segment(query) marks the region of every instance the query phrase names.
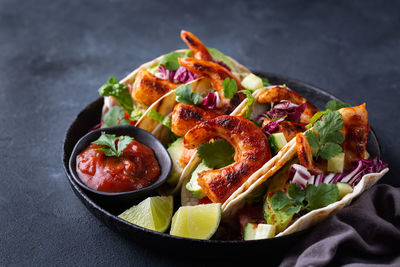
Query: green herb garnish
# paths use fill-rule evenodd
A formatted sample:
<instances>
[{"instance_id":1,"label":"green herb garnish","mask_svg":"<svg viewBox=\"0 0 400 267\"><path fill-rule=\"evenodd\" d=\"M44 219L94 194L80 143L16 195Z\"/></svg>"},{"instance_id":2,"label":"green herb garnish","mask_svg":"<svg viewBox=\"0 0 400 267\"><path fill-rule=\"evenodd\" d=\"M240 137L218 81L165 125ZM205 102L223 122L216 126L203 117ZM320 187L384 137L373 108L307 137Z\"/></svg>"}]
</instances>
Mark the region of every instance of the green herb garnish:
<instances>
[{"instance_id":1,"label":"green herb garnish","mask_svg":"<svg viewBox=\"0 0 400 267\"><path fill-rule=\"evenodd\" d=\"M271 83L270 85L269 79L261 77L260 77L263 83L264 88L265 87L273 85Z\"/></svg>"},{"instance_id":2,"label":"green herb garnish","mask_svg":"<svg viewBox=\"0 0 400 267\"><path fill-rule=\"evenodd\" d=\"M178 58L185 57L189 56L188 55L187 53L173 52L172 52L163 56L159 63L160 65L164 65L168 70L175 71L180 67L178 60Z\"/></svg>"},{"instance_id":3,"label":"green herb garnish","mask_svg":"<svg viewBox=\"0 0 400 267\"><path fill-rule=\"evenodd\" d=\"M199 158L203 160L204 164L208 167L217 169L222 168L234 162L233 157L235 151L231 144L226 141L217 139L213 142L205 143L199 146L197 150Z\"/></svg>"},{"instance_id":4,"label":"green herb garnish","mask_svg":"<svg viewBox=\"0 0 400 267\"><path fill-rule=\"evenodd\" d=\"M148 114L148 118L149 117L154 120L171 129L171 118L164 115L158 112L153 109L151 109Z\"/></svg>"},{"instance_id":5,"label":"green herb garnish","mask_svg":"<svg viewBox=\"0 0 400 267\"><path fill-rule=\"evenodd\" d=\"M113 96L118 102L124 110L128 112L129 115L132 112L133 108L133 101L128 88L125 84L121 83L118 82L115 78L111 76L107 82L102 86L98 89L99 94L103 96Z\"/></svg>"},{"instance_id":6,"label":"green herb garnish","mask_svg":"<svg viewBox=\"0 0 400 267\"><path fill-rule=\"evenodd\" d=\"M183 84L176 88L175 92L176 98L177 101L181 103L186 104L196 105L200 104L202 100L200 94L197 92L193 92L193 87L189 84Z\"/></svg>"},{"instance_id":7,"label":"green herb garnish","mask_svg":"<svg viewBox=\"0 0 400 267\"><path fill-rule=\"evenodd\" d=\"M237 93L238 89L237 84L235 79L226 78L223 82L223 88L224 96L229 99L230 99Z\"/></svg>"},{"instance_id":8,"label":"green herb garnish","mask_svg":"<svg viewBox=\"0 0 400 267\"><path fill-rule=\"evenodd\" d=\"M118 157L122 155L122 151L135 139L129 136L120 136L118 139L115 134L106 134L105 132L101 132L101 136L95 141L91 143L94 144L105 146L100 148L94 149L96 150L100 150L104 152L106 156L114 156ZM116 146L116 144L117 139L118 140L118 144Z\"/></svg>"},{"instance_id":9,"label":"green herb garnish","mask_svg":"<svg viewBox=\"0 0 400 267\"><path fill-rule=\"evenodd\" d=\"M341 117L340 113L336 111L331 111L324 115L321 120L315 122L313 130L308 130L305 135L311 147L315 148L315 152L314 154L317 159L320 155L324 159L328 160L343 151L340 145L344 140L344 133L339 132L343 127L344 122Z\"/></svg>"},{"instance_id":10,"label":"green herb garnish","mask_svg":"<svg viewBox=\"0 0 400 267\"><path fill-rule=\"evenodd\" d=\"M125 112L123 108L119 106L114 106L105 114L104 118L103 123L101 126L101 128L105 128L120 125L129 125L130 123L130 121L129 120L125 118Z\"/></svg>"},{"instance_id":11,"label":"green herb garnish","mask_svg":"<svg viewBox=\"0 0 400 267\"><path fill-rule=\"evenodd\" d=\"M350 107L350 104L341 102L342 101L334 100L330 100L326 105L325 109L326 107L327 111L328 109L332 111L335 111L341 109L341 108Z\"/></svg>"},{"instance_id":12,"label":"green herb garnish","mask_svg":"<svg viewBox=\"0 0 400 267\"><path fill-rule=\"evenodd\" d=\"M286 194L280 191L275 193L270 199L269 201L273 210L283 212L289 215L294 215L302 210L311 211L317 209L322 208L332 203L336 202L339 198L339 192L338 188L336 184L330 184L322 183L317 186L311 185L309 184L304 190L298 185L294 183L290 183L288 190L288 193Z\"/></svg>"}]
</instances>

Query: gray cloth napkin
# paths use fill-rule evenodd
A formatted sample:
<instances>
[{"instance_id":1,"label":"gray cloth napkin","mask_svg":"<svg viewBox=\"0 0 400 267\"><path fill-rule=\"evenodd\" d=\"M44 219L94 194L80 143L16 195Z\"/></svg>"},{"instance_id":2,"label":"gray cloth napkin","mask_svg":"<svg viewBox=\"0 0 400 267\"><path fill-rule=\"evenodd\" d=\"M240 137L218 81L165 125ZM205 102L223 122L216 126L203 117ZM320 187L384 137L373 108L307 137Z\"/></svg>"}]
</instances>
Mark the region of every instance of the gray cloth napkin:
<instances>
[{"instance_id":1,"label":"gray cloth napkin","mask_svg":"<svg viewBox=\"0 0 400 267\"><path fill-rule=\"evenodd\" d=\"M395 188L388 185L377 185L372 188L360 196L352 205L341 210L318 225L299 242L291 247L286 254L280 266L340 266L344 265L351 266L400 266L400 188Z\"/></svg>"}]
</instances>

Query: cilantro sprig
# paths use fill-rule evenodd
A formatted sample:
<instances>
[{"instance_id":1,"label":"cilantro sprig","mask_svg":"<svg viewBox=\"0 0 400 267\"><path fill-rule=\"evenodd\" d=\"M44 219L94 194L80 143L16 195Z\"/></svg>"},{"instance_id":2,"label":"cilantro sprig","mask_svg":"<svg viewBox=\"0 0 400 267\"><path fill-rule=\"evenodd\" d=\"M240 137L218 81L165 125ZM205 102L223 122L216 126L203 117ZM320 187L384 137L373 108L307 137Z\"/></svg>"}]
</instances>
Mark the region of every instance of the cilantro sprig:
<instances>
[{"instance_id":1,"label":"cilantro sprig","mask_svg":"<svg viewBox=\"0 0 400 267\"><path fill-rule=\"evenodd\" d=\"M317 121L314 125L313 130L308 130L305 134L310 146L314 148L314 155L317 159L320 155L324 159L328 160L343 151L340 145L344 140L344 133L339 132L343 127L344 122L339 112L335 111L331 111L324 115L321 120Z\"/></svg>"},{"instance_id":2,"label":"cilantro sprig","mask_svg":"<svg viewBox=\"0 0 400 267\"><path fill-rule=\"evenodd\" d=\"M208 167L217 169L222 168L232 163L233 163L234 149L231 144L226 141L218 139L212 142L205 143L199 146L197 150L199 158L203 160L204 164Z\"/></svg>"},{"instance_id":3,"label":"cilantro sprig","mask_svg":"<svg viewBox=\"0 0 400 267\"><path fill-rule=\"evenodd\" d=\"M101 132L101 136L95 141L91 143L94 144L105 146L103 147L95 149L95 150L99 150L104 152L106 156L113 156L117 157L121 156L123 150L135 139L129 136L121 136L117 138L115 134L106 134L105 132ZM116 142L118 139L118 143Z\"/></svg>"},{"instance_id":4,"label":"cilantro sprig","mask_svg":"<svg viewBox=\"0 0 400 267\"><path fill-rule=\"evenodd\" d=\"M197 92L193 92L193 87L189 84L185 84L181 85L175 90L176 100L181 103L184 104L198 105L200 104L202 100L200 94Z\"/></svg>"},{"instance_id":5,"label":"cilantro sprig","mask_svg":"<svg viewBox=\"0 0 400 267\"><path fill-rule=\"evenodd\" d=\"M277 192L271 197L270 201L272 209L278 211L282 211L288 214L292 215L297 213L303 210L310 211L324 207L332 203L336 202L339 198L339 192L338 188L336 184L330 184L322 183L317 186L309 184L304 190L298 185L292 182L289 186L287 195L281 191Z\"/></svg>"},{"instance_id":6,"label":"cilantro sprig","mask_svg":"<svg viewBox=\"0 0 400 267\"><path fill-rule=\"evenodd\" d=\"M341 102L342 101L334 100L330 100L326 105L325 109L326 107L327 111L328 109L332 111L335 111L341 109L341 108L350 107L350 104Z\"/></svg>"},{"instance_id":7,"label":"cilantro sprig","mask_svg":"<svg viewBox=\"0 0 400 267\"><path fill-rule=\"evenodd\" d=\"M245 94L247 99L246 110L246 112L245 117L249 119L252 112L252 108L255 101L255 99L253 95L252 96L252 91L247 89L238 91L238 87L235 79L226 78L223 82L223 88L224 96L229 99L233 98L233 97L237 92Z\"/></svg>"},{"instance_id":8,"label":"cilantro sprig","mask_svg":"<svg viewBox=\"0 0 400 267\"><path fill-rule=\"evenodd\" d=\"M115 78L111 76L107 82L102 86L98 89L99 94L103 96L113 96L118 102L124 110L128 112L129 115L132 112L133 108L133 101L128 88L125 84L121 83L118 82Z\"/></svg>"}]
</instances>

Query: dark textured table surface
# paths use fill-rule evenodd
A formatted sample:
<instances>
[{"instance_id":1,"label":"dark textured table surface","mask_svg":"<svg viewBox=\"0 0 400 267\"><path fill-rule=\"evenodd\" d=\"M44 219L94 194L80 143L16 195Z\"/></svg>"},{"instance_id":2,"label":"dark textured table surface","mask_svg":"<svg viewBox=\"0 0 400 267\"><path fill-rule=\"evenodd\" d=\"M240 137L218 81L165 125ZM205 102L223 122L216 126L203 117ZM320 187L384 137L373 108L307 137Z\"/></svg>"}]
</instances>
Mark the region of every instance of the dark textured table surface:
<instances>
[{"instance_id":1,"label":"dark textured table surface","mask_svg":"<svg viewBox=\"0 0 400 267\"><path fill-rule=\"evenodd\" d=\"M380 182L400 186L400 163L398 153L400 149L399 135L400 65L400 1L330 1L328 5L322 1L246 1L241 2L227 1L156 1L4 1L0 2L0 177L0 265L184 265L185 261L174 255L163 255L144 248L111 231L87 211L72 191L63 172L61 159L63 139L66 129L81 109L98 97L97 89L111 74L120 79L141 64L169 51L185 47L179 36L180 29L186 29L196 34L209 46L218 48L251 69L283 74L321 87L352 104L368 103L369 119L381 142L384 160L390 164L391 170Z\"/></svg>"}]
</instances>

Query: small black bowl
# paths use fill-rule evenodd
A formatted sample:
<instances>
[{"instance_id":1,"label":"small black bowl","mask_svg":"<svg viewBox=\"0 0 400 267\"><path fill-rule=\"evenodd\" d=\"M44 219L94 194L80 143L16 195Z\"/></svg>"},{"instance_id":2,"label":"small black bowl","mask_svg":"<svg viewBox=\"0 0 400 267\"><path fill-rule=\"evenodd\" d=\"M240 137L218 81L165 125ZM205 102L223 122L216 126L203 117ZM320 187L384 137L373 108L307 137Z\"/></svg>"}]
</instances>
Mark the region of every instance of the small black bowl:
<instances>
[{"instance_id":1,"label":"small black bowl","mask_svg":"<svg viewBox=\"0 0 400 267\"><path fill-rule=\"evenodd\" d=\"M69 162L69 169L74 180L83 188L88 191L98 195L104 201L115 203L133 203L138 199L142 199L148 196L155 194L155 190L161 186L165 182L171 171L172 165L172 161L166 149L158 139L146 131L139 128L127 125L118 126L91 131L78 140L72 152ZM125 135L132 137L137 141L151 148L153 151L160 166L161 172L157 180L149 186L138 190L123 192L110 193L96 190L89 187L84 183L82 182L77 173L76 168L76 160L77 156L93 142L99 138L102 132L109 134L114 134L118 136Z\"/></svg>"}]
</instances>

